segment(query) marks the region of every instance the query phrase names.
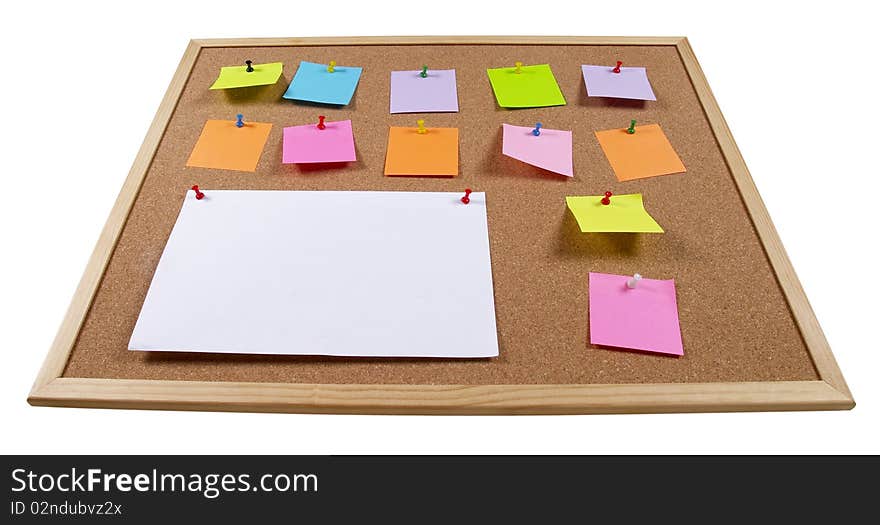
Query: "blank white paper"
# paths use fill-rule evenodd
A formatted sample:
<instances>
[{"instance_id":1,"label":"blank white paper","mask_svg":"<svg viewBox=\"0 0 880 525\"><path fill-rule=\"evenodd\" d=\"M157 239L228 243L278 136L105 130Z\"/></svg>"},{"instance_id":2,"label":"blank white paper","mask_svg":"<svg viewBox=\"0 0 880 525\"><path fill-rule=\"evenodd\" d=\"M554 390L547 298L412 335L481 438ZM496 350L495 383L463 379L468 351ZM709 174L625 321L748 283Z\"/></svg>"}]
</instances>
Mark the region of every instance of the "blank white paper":
<instances>
[{"instance_id":1,"label":"blank white paper","mask_svg":"<svg viewBox=\"0 0 880 525\"><path fill-rule=\"evenodd\" d=\"M205 199L197 200L193 191L188 192L155 273L129 343L129 350L338 356L478 358L497 356L498 352L485 193L471 193L469 205L461 203L461 193L312 191L204 191Z\"/></svg>"}]
</instances>

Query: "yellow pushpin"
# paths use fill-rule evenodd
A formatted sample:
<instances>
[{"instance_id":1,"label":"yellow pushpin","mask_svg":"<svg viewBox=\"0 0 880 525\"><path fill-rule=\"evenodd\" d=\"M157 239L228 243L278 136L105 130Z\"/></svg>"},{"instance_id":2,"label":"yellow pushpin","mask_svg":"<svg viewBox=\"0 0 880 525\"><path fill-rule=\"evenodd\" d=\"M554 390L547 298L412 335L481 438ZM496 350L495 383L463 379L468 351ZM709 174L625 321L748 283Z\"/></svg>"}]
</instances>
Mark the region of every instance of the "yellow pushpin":
<instances>
[{"instance_id":1,"label":"yellow pushpin","mask_svg":"<svg viewBox=\"0 0 880 525\"><path fill-rule=\"evenodd\" d=\"M336 72L335 71L336 62L334 61L330 61L327 68L327 72L332 73Z\"/></svg>"},{"instance_id":2,"label":"yellow pushpin","mask_svg":"<svg viewBox=\"0 0 880 525\"><path fill-rule=\"evenodd\" d=\"M518 61L516 62L515 63L515 73L517 74L521 74L522 72L521 68L522 68L523 63Z\"/></svg>"},{"instance_id":3,"label":"yellow pushpin","mask_svg":"<svg viewBox=\"0 0 880 525\"><path fill-rule=\"evenodd\" d=\"M422 119L418 119L417 122L418 127L417 132L419 134L424 134L428 131L427 130L424 125L425 121Z\"/></svg>"}]
</instances>

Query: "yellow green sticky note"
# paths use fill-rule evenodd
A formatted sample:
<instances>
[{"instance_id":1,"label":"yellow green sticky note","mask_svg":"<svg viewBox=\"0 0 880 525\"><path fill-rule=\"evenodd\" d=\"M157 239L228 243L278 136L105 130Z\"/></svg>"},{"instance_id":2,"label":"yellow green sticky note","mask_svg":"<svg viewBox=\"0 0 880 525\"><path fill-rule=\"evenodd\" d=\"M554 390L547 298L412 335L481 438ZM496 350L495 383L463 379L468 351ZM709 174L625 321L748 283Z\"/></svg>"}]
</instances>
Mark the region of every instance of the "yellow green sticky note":
<instances>
[{"instance_id":1,"label":"yellow green sticky note","mask_svg":"<svg viewBox=\"0 0 880 525\"><path fill-rule=\"evenodd\" d=\"M604 196L566 196L566 203L578 222L581 232L621 232L644 233L663 233L664 231L645 209L641 194L628 194L626 195L612 195L609 199L610 203L606 205L602 203Z\"/></svg>"},{"instance_id":2,"label":"yellow green sticky note","mask_svg":"<svg viewBox=\"0 0 880 525\"><path fill-rule=\"evenodd\" d=\"M247 71L248 65L222 67L219 76L210 88L211 90L235 88L275 84L282 74L283 62L275 62L277 63L257 64L252 64L252 72Z\"/></svg>"},{"instance_id":3,"label":"yellow green sticky note","mask_svg":"<svg viewBox=\"0 0 880 525\"><path fill-rule=\"evenodd\" d=\"M510 67L487 69L488 74L498 105L502 107L515 108L558 106L567 104L565 99L548 64L521 66L518 73L516 67Z\"/></svg>"}]
</instances>

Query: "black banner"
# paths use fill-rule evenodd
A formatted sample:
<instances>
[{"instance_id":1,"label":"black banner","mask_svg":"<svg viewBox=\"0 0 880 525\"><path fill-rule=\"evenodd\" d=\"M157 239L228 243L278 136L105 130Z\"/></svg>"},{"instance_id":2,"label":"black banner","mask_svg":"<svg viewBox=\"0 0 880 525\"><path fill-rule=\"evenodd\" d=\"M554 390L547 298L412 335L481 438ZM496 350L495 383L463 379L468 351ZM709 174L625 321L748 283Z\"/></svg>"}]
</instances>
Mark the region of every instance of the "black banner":
<instances>
[{"instance_id":1,"label":"black banner","mask_svg":"<svg viewBox=\"0 0 880 525\"><path fill-rule=\"evenodd\" d=\"M873 501L877 458L837 457L483 457L313 457L233 456L4 457L7 502L2 523L247 523L396 523L500 521L550 523L693 519L706 523L736 519L765 523L770 518L786 520L825 518L839 523L846 516L868 516L855 511Z\"/></svg>"}]
</instances>

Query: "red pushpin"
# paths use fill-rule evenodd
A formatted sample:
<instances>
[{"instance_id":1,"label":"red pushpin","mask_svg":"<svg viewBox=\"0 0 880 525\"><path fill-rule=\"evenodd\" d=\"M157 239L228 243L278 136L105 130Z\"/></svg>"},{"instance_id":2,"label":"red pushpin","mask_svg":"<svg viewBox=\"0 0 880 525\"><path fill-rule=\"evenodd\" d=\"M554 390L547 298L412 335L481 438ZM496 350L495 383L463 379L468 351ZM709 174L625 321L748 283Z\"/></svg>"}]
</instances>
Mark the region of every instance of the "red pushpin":
<instances>
[{"instance_id":1,"label":"red pushpin","mask_svg":"<svg viewBox=\"0 0 880 525\"><path fill-rule=\"evenodd\" d=\"M465 204L469 204L470 200L469 196L472 192L471 188L467 188L466 190L465 188L465 195L461 198L461 202Z\"/></svg>"},{"instance_id":2,"label":"red pushpin","mask_svg":"<svg viewBox=\"0 0 880 525\"><path fill-rule=\"evenodd\" d=\"M622 64L621 60L616 62L616 67L612 70L613 72L618 74L621 73L621 69L620 68Z\"/></svg>"},{"instance_id":3,"label":"red pushpin","mask_svg":"<svg viewBox=\"0 0 880 525\"><path fill-rule=\"evenodd\" d=\"M319 121L318 125L317 123L317 128L321 130L325 129L325 127L326 127L324 122L325 118L325 116L321 115L319 117L318 115Z\"/></svg>"},{"instance_id":4,"label":"red pushpin","mask_svg":"<svg viewBox=\"0 0 880 525\"><path fill-rule=\"evenodd\" d=\"M199 200L203 199L205 196L205 194L199 190L199 186L198 185L194 185L191 189L196 192L196 199Z\"/></svg>"},{"instance_id":5,"label":"red pushpin","mask_svg":"<svg viewBox=\"0 0 880 525\"><path fill-rule=\"evenodd\" d=\"M601 199L601 204L606 205L610 205L610 197L612 196L612 192L608 191L606 191L603 199Z\"/></svg>"}]
</instances>

